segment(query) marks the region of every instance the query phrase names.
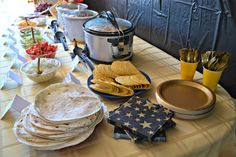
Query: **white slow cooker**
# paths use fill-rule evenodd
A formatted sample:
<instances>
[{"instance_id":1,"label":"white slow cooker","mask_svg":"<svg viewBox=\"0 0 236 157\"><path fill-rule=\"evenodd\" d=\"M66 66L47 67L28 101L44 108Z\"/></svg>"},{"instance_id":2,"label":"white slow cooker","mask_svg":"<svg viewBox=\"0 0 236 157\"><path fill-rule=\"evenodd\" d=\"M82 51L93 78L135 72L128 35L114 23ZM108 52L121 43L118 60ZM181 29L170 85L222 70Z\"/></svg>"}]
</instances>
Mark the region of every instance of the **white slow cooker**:
<instances>
[{"instance_id":1,"label":"white slow cooker","mask_svg":"<svg viewBox=\"0 0 236 157\"><path fill-rule=\"evenodd\" d=\"M56 8L58 14L57 21L60 27L63 28L64 26L63 17L62 19L62 14L67 11L74 10L86 10L88 7L88 5L81 3L72 4L74 3L71 4L67 3L66 4L58 5Z\"/></svg>"},{"instance_id":2,"label":"white slow cooker","mask_svg":"<svg viewBox=\"0 0 236 157\"><path fill-rule=\"evenodd\" d=\"M63 13L62 15L64 23L64 32L68 39L72 41L74 39L75 39L80 42L84 42L84 33L82 27L84 23L85 22L90 19L93 18L94 18L99 14L95 11L91 10L83 10L79 11L68 11Z\"/></svg>"}]
</instances>

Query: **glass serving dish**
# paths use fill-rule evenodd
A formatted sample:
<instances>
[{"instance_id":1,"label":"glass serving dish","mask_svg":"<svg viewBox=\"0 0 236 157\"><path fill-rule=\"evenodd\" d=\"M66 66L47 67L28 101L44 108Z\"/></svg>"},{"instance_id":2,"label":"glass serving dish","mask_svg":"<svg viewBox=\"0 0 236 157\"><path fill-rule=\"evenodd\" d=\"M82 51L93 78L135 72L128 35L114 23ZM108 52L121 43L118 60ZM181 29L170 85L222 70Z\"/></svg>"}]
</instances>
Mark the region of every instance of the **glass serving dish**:
<instances>
[{"instance_id":1,"label":"glass serving dish","mask_svg":"<svg viewBox=\"0 0 236 157\"><path fill-rule=\"evenodd\" d=\"M42 29L38 27L34 27L26 26L28 27L24 27L19 30L20 38L20 40L22 47L26 49L32 46L34 43L31 29L33 29L34 33L34 37L36 42L39 41L45 41L43 37L43 29Z\"/></svg>"},{"instance_id":2,"label":"glass serving dish","mask_svg":"<svg viewBox=\"0 0 236 157\"><path fill-rule=\"evenodd\" d=\"M58 46L53 44L49 44L46 42L40 42L40 47L39 49L38 43L33 44L32 46L27 48L25 52L26 52L27 56L28 56L33 60L39 57L42 58L55 58L56 53L58 49ZM41 47L41 51L40 49Z\"/></svg>"},{"instance_id":3,"label":"glass serving dish","mask_svg":"<svg viewBox=\"0 0 236 157\"><path fill-rule=\"evenodd\" d=\"M30 60L34 60L40 56L40 58L55 58L56 52L55 50L54 52L53 52L46 54L36 55L38 54L34 55L33 55L26 53L27 55L28 56L32 59Z\"/></svg>"},{"instance_id":4,"label":"glass serving dish","mask_svg":"<svg viewBox=\"0 0 236 157\"><path fill-rule=\"evenodd\" d=\"M20 71L26 75L27 77L33 81L38 82L45 82L53 78L60 67L61 65L60 61L59 61L55 59L51 59L41 58L40 65L40 69L42 73L38 74L37 71L37 65L38 60L35 60L27 62L21 66Z\"/></svg>"}]
</instances>

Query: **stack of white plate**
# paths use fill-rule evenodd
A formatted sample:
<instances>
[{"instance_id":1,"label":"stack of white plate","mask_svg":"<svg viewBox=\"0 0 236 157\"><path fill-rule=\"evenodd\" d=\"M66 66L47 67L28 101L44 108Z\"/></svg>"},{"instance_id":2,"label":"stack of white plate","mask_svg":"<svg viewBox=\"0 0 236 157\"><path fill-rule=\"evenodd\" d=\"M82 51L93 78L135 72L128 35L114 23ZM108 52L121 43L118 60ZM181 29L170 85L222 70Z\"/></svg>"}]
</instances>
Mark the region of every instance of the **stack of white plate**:
<instances>
[{"instance_id":1,"label":"stack of white plate","mask_svg":"<svg viewBox=\"0 0 236 157\"><path fill-rule=\"evenodd\" d=\"M158 103L175 112L175 117L185 119L196 119L203 118L208 116L214 111L216 98L215 99L215 95L211 90L204 86L199 83L191 81L175 80L170 80L160 84L157 88L156 96Z\"/></svg>"},{"instance_id":2,"label":"stack of white plate","mask_svg":"<svg viewBox=\"0 0 236 157\"><path fill-rule=\"evenodd\" d=\"M75 84L68 84L55 84L48 87L42 91L37 95L35 99L35 103L31 105L23 110L20 116L15 123L13 130L16 137L19 142L40 150L55 150L60 149L78 144L85 140L94 132L95 126L101 122L104 116L104 110L105 106L101 103L99 99L86 88Z\"/></svg>"}]
</instances>

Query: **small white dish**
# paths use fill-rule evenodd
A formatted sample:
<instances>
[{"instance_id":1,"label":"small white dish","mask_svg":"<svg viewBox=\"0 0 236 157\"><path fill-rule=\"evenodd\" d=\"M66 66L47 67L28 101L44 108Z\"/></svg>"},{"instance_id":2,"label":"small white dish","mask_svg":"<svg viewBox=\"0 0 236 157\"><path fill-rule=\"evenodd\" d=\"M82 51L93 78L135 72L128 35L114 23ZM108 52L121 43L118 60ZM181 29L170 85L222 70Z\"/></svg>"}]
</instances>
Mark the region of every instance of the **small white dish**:
<instances>
[{"instance_id":1,"label":"small white dish","mask_svg":"<svg viewBox=\"0 0 236 157\"><path fill-rule=\"evenodd\" d=\"M33 81L38 82L45 82L53 78L58 70L60 68L61 64L58 60L54 59L45 58L41 58L41 65L40 69L41 69L43 73L41 74L37 74L37 59L32 61L30 61L22 65L22 68L21 66L20 71L26 75L29 78ZM48 62L53 63L50 65L44 65Z\"/></svg>"}]
</instances>

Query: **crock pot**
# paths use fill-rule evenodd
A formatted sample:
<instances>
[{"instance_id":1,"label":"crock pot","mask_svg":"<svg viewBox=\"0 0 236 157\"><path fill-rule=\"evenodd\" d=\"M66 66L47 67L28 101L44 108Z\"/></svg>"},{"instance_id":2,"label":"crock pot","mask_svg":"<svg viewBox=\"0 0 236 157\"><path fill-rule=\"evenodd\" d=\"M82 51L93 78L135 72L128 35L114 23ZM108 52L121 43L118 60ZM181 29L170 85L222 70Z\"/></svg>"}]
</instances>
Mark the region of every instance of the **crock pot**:
<instances>
[{"instance_id":1,"label":"crock pot","mask_svg":"<svg viewBox=\"0 0 236 157\"><path fill-rule=\"evenodd\" d=\"M64 23L64 32L68 39L72 41L74 39L75 39L80 42L84 42L84 33L82 28L83 24L83 23L92 18L94 18L99 14L95 11L91 10L82 10L80 11L67 11L62 14L63 19Z\"/></svg>"},{"instance_id":2,"label":"crock pot","mask_svg":"<svg viewBox=\"0 0 236 157\"><path fill-rule=\"evenodd\" d=\"M133 39L135 26L129 21L124 19L119 18L115 18L113 14L110 12L104 14L104 12L97 18L95 18L88 21L83 24L83 27L86 45L87 45L88 53L88 57L98 62L104 62L109 63L115 60L127 60L131 58L132 57L133 49ZM116 23L117 27L113 24Z\"/></svg>"},{"instance_id":3,"label":"crock pot","mask_svg":"<svg viewBox=\"0 0 236 157\"><path fill-rule=\"evenodd\" d=\"M63 13L70 10L86 10L88 7L88 5L81 3L73 4L65 3L67 4L58 5L56 8L56 9L58 13L58 15L57 20L60 27L63 28L64 26L64 24L62 16Z\"/></svg>"}]
</instances>

